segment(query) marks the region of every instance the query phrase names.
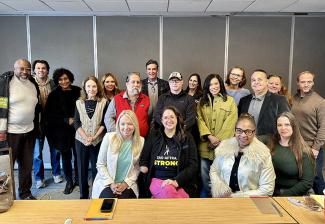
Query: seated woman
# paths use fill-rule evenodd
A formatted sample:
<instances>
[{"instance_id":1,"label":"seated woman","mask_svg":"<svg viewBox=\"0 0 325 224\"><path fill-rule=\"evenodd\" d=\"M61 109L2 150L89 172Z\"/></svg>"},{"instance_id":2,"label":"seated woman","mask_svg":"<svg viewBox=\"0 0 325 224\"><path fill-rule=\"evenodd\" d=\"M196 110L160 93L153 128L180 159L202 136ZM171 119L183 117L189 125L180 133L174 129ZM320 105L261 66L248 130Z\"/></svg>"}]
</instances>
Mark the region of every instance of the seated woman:
<instances>
[{"instance_id":1,"label":"seated woman","mask_svg":"<svg viewBox=\"0 0 325 224\"><path fill-rule=\"evenodd\" d=\"M308 190L312 188L314 179L315 161L310 147L306 144L301 135L298 123L293 114L289 112L285 112L280 115L277 120L277 132L274 136L269 146L271 150L273 163L276 175L274 196L301 196L307 194Z\"/></svg>"},{"instance_id":2,"label":"seated woman","mask_svg":"<svg viewBox=\"0 0 325 224\"><path fill-rule=\"evenodd\" d=\"M119 116L116 123L116 132L110 132L105 135L101 145L98 157L97 166L98 173L97 174L93 184L92 194L92 198L134 198L138 197L138 189L137 180L139 172L139 158L144 144L144 140L140 135L138 121L134 112L130 110L123 110Z\"/></svg>"},{"instance_id":3,"label":"seated woman","mask_svg":"<svg viewBox=\"0 0 325 224\"><path fill-rule=\"evenodd\" d=\"M240 115L235 127L235 137L222 141L219 146L215 150L215 159L210 169L211 187L212 197L235 197L258 196L271 196L273 193L275 181L275 175L271 157L270 150L261 142L255 137L255 133L256 125L254 119L251 115L245 113Z\"/></svg>"},{"instance_id":4,"label":"seated woman","mask_svg":"<svg viewBox=\"0 0 325 224\"><path fill-rule=\"evenodd\" d=\"M197 179L198 165L197 150L192 136L184 131L184 125L180 114L175 107L169 106L164 108L162 115L162 127L158 128L158 131L152 132L147 138L140 160L140 169L142 173L146 173L145 187L148 198L151 192L152 198L186 198L196 196L197 190Z\"/></svg>"}]
</instances>

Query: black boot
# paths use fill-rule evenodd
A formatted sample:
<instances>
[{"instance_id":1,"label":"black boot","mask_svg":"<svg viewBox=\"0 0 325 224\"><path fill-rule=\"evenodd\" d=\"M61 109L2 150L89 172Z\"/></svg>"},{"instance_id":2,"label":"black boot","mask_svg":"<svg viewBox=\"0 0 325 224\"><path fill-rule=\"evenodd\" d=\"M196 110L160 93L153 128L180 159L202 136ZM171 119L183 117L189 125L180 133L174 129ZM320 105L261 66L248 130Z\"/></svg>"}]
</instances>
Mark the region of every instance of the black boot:
<instances>
[{"instance_id":1,"label":"black boot","mask_svg":"<svg viewBox=\"0 0 325 224\"><path fill-rule=\"evenodd\" d=\"M67 181L65 188L63 193L67 195L67 194L71 194L73 192L74 186L72 181Z\"/></svg>"}]
</instances>

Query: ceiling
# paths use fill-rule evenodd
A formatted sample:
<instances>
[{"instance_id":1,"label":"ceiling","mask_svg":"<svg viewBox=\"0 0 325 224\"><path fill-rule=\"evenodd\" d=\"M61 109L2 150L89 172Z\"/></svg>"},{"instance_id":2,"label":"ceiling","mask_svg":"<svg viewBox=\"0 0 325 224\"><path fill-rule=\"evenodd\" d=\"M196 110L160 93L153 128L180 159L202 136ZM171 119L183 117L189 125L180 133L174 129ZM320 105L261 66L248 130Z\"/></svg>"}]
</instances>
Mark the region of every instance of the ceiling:
<instances>
[{"instance_id":1,"label":"ceiling","mask_svg":"<svg viewBox=\"0 0 325 224\"><path fill-rule=\"evenodd\" d=\"M321 13L325 12L325 0L0 0L0 14L36 14L47 15L51 14L55 15L60 14L84 14L99 15L103 14L108 15L211 15L265 13Z\"/></svg>"}]
</instances>

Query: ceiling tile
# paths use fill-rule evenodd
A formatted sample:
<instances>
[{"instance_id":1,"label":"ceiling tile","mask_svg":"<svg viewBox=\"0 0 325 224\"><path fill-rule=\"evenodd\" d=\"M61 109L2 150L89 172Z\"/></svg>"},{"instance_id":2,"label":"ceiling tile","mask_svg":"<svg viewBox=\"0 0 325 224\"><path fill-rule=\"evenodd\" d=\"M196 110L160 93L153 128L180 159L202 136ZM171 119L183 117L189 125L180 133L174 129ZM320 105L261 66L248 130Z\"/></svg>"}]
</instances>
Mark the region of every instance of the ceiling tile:
<instances>
[{"instance_id":1,"label":"ceiling tile","mask_svg":"<svg viewBox=\"0 0 325 224\"><path fill-rule=\"evenodd\" d=\"M129 10L129 9L125 1L126 0L85 0L86 3L91 7L93 11L98 11L105 12L103 11L110 12L128 12Z\"/></svg>"},{"instance_id":2,"label":"ceiling tile","mask_svg":"<svg viewBox=\"0 0 325 224\"><path fill-rule=\"evenodd\" d=\"M137 11L150 12L167 12L168 2L168 0L154 0L156 1L148 0L129 0L127 1L131 12Z\"/></svg>"},{"instance_id":3,"label":"ceiling tile","mask_svg":"<svg viewBox=\"0 0 325 224\"><path fill-rule=\"evenodd\" d=\"M37 0L1 0L0 2L5 4L17 10L18 11L52 11L47 5Z\"/></svg>"},{"instance_id":4,"label":"ceiling tile","mask_svg":"<svg viewBox=\"0 0 325 224\"><path fill-rule=\"evenodd\" d=\"M56 11L60 11L68 12L66 11L77 12L85 12L90 11L90 10L85 3L80 0L43 0L43 1Z\"/></svg>"},{"instance_id":5,"label":"ceiling tile","mask_svg":"<svg viewBox=\"0 0 325 224\"><path fill-rule=\"evenodd\" d=\"M11 8L4 4L0 3L0 12L15 11L15 10Z\"/></svg>"},{"instance_id":6,"label":"ceiling tile","mask_svg":"<svg viewBox=\"0 0 325 224\"><path fill-rule=\"evenodd\" d=\"M209 6L206 11L209 12L241 12L249 6L253 1L254 0L240 0L242 1L236 0L227 0L229 1L223 0L217 0L219 1L214 0Z\"/></svg>"},{"instance_id":7,"label":"ceiling tile","mask_svg":"<svg viewBox=\"0 0 325 224\"><path fill-rule=\"evenodd\" d=\"M286 8L293 3L297 1L298 0L271 0L273 1L267 0L256 0L255 2L248 7L245 11L246 12L279 12L283 9Z\"/></svg>"},{"instance_id":8,"label":"ceiling tile","mask_svg":"<svg viewBox=\"0 0 325 224\"><path fill-rule=\"evenodd\" d=\"M171 12L204 12L205 10L208 6L210 2L210 0L170 0L169 2L169 6L168 11Z\"/></svg>"},{"instance_id":9,"label":"ceiling tile","mask_svg":"<svg viewBox=\"0 0 325 224\"><path fill-rule=\"evenodd\" d=\"M288 7L283 9L282 12L324 12L325 10L325 1L323 0L301 0L299 1L298 1Z\"/></svg>"}]
</instances>

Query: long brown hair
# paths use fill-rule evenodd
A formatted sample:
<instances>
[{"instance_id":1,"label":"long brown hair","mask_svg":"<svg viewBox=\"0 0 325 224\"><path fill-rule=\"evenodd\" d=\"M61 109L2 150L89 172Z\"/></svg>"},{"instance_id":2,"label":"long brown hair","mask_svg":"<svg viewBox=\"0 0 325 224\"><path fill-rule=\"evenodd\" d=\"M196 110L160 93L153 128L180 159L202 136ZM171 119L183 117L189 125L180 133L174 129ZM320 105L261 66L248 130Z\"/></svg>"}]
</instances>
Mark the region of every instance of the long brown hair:
<instances>
[{"instance_id":1,"label":"long brown hair","mask_svg":"<svg viewBox=\"0 0 325 224\"><path fill-rule=\"evenodd\" d=\"M96 77L92 75L93 76L89 76L83 81L82 86L81 94L80 99L84 101L88 98L87 95L86 91L85 86L86 85L87 81L91 80L95 82L97 87L96 101L101 101L103 97L104 98L103 94L103 90L101 85L97 78Z\"/></svg>"},{"instance_id":2,"label":"long brown hair","mask_svg":"<svg viewBox=\"0 0 325 224\"><path fill-rule=\"evenodd\" d=\"M292 128L292 135L290 138L289 143L289 147L293 153L295 157L298 168L299 177L303 176L303 155L306 154L312 163L315 168L315 162L311 149L306 143L302 137L301 134L299 126L297 121L293 114L290 112L284 112L277 117L277 121L280 117L287 117L289 121ZM269 144L269 148L270 148L272 154L274 153L275 145L278 144L281 138L279 132L278 134L278 130L276 130L276 132L273 136L272 140Z\"/></svg>"}]
</instances>

